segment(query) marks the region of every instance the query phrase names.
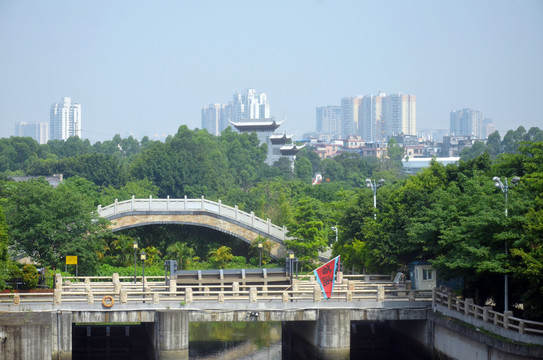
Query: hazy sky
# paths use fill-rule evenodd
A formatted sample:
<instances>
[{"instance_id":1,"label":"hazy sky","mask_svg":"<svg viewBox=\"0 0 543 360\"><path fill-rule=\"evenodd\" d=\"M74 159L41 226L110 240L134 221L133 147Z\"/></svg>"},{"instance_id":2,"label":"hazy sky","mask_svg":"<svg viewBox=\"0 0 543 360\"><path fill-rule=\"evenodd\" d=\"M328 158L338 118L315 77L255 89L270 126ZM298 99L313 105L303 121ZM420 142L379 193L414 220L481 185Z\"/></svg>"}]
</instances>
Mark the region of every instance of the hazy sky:
<instances>
[{"instance_id":1,"label":"hazy sky","mask_svg":"<svg viewBox=\"0 0 543 360\"><path fill-rule=\"evenodd\" d=\"M193 129L201 126L201 109L205 104L231 102L233 93L248 88L267 93L272 115L286 123L279 129L301 137L304 132L315 130L315 107L340 104L341 97L378 93L409 93L417 96L417 128L449 129L449 111L466 107L483 111L483 117L491 117L503 136L505 131L519 126L543 128L543 0L364 1L360 0L178 1L34 1L0 0L0 138L14 135L14 123L18 121L48 121L51 104L66 96L81 104L83 137L94 141L111 139L114 134L157 137L174 134L182 123Z\"/></svg>"}]
</instances>

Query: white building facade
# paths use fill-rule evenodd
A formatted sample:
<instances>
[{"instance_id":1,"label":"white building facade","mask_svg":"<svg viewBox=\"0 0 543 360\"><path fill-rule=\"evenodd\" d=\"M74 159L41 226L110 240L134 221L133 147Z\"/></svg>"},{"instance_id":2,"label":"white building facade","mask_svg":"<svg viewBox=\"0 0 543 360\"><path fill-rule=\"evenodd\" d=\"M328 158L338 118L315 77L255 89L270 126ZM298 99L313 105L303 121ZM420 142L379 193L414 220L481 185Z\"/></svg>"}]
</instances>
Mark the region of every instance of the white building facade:
<instances>
[{"instance_id":1,"label":"white building facade","mask_svg":"<svg viewBox=\"0 0 543 360\"><path fill-rule=\"evenodd\" d=\"M81 104L73 103L71 98L65 96L61 101L52 105L50 111L49 134L49 140L65 140L72 136L77 136L81 139Z\"/></svg>"},{"instance_id":2,"label":"white building facade","mask_svg":"<svg viewBox=\"0 0 543 360\"><path fill-rule=\"evenodd\" d=\"M329 140L333 138L340 138L341 118L342 111L341 110L341 106L327 106L323 107L316 107L316 129L319 139L325 140Z\"/></svg>"},{"instance_id":3,"label":"white building facade","mask_svg":"<svg viewBox=\"0 0 543 360\"><path fill-rule=\"evenodd\" d=\"M267 119L271 118L270 111L270 106L265 93L260 93L253 89L247 89L239 93L235 93L233 97L232 108L232 117L231 121L234 122L245 121L253 119Z\"/></svg>"},{"instance_id":4,"label":"white building facade","mask_svg":"<svg viewBox=\"0 0 543 360\"><path fill-rule=\"evenodd\" d=\"M476 138L482 138L481 127L482 129L482 115L481 111L466 108L461 110L455 110L451 111L450 116L450 134L458 136L470 136Z\"/></svg>"},{"instance_id":5,"label":"white building facade","mask_svg":"<svg viewBox=\"0 0 543 360\"><path fill-rule=\"evenodd\" d=\"M49 124L45 122L16 122L15 125L15 136L22 137L30 137L37 141L40 144L46 144L49 139Z\"/></svg>"}]
</instances>

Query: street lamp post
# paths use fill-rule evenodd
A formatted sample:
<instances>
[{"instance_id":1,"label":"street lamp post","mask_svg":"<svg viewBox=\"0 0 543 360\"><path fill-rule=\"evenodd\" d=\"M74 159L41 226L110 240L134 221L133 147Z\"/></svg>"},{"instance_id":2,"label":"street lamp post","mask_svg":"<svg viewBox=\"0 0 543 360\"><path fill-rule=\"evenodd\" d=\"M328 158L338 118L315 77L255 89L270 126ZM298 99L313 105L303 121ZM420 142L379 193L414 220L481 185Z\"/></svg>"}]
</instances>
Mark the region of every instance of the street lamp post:
<instances>
[{"instance_id":1,"label":"street lamp post","mask_svg":"<svg viewBox=\"0 0 543 360\"><path fill-rule=\"evenodd\" d=\"M136 284L137 280L137 273L136 269L137 265L137 254L138 244L136 240L132 243L132 244L134 251L134 284Z\"/></svg>"},{"instance_id":2,"label":"street lamp post","mask_svg":"<svg viewBox=\"0 0 543 360\"><path fill-rule=\"evenodd\" d=\"M294 253L291 251L290 250L288 254L289 258L289 268L291 284L292 284L293 276L293 275Z\"/></svg>"},{"instance_id":3,"label":"street lamp post","mask_svg":"<svg viewBox=\"0 0 543 360\"><path fill-rule=\"evenodd\" d=\"M492 180L495 182L495 186L501 189L504 194L505 198L505 217L507 220L508 214L508 190L510 185L509 185L506 177L503 183L499 177L495 176ZM508 303L508 277L507 272L504 276L504 311L508 311L509 304ZM516 185L520 181L520 177L513 177L511 180L511 186ZM508 243L505 239L505 254L507 259L508 253Z\"/></svg>"},{"instance_id":4,"label":"street lamp post","mask_svg":"<svg viewBox=\"0 0 543 360\"><path fill-rule=\"evenodd\" d=\"M261 269L262 267L262 251L263 245L261 241L258 242L259 256L259 265Z\"/></svg>"},{"instance_id":5,"label":"street lamp post","mask_svg":"<svg viewBox=\"0 0 543 360\"><path fill-rule=\"evenodd\" d=\"M145 265L146 255L145 251L142 251L140 255L140 259L142 260L142 275L143 273L142 282L142 291L145 292ZM143 301L145 304L145 294L142 295Z\"/></svg>"},{"instance_id":6,"label":"street lamp post","mask_svg":"<svg viewBox=\"0 0 543 360\"><path fill-rule=\"evenodd\" d=\"M373 190L374 202L374 219L376 219L376 194L377 188L381 187L385 181L384 179L380 179L376 184L376 181L374 179L372 183L372 180L368 178L367 180L366 178L366 183L367 187L372 189Z\"/></svg>"}]
</instances>

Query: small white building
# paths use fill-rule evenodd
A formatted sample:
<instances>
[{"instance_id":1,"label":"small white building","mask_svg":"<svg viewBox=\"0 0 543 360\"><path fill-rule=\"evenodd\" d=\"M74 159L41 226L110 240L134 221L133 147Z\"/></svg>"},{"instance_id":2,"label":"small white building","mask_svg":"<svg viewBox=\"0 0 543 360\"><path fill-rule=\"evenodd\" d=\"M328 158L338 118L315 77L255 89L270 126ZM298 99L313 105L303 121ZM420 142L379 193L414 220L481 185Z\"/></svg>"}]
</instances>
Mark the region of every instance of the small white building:
<instances>
[{"instance_id":1,"label":"small white building","mask_svg":"<svg viewBox=\"0 0 543 360\"><path fill-rule=\"evenodd\" d=\"M409 267L411 284L412 289L419 290L430 290L436 287L436 271L432 267L430 263L424 261L412 262Z\"/></svg>"}]
</instances>

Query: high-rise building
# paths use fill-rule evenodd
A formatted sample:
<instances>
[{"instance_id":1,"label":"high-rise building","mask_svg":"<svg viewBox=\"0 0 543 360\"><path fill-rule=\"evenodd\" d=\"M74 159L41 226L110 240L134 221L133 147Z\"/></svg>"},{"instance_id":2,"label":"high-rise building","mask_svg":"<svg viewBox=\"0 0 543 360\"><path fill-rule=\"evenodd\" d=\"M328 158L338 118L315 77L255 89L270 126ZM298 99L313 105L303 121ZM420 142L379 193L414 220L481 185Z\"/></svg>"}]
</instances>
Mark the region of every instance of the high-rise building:
<instances>
[{"instance_id":1,"label":"high-rise building","mask_svg":"<svg viewBox=\"0 0 543 360\"><path fill-rule=\"evenodd\" d=\"M229 121L231 120L232 112L232 103L226 104L211 104L202 108L201 117L201 123L202 129L206 129L210 133L217 136L227 127L229 126Z\"/></svg>"},{"instance_id":2,"label":"high-rise building","mask_svg":"<svg viewBox=\"0 0 543 360\"><path fill-rule=\"evenodd\" d=\"M327 106L323 107L316 107L316 130L320 138L328 140L332 138L340 138L341 116L341 106Z\"/></svg>"},{"instance_id":3,"label":"high-rise building","mask_svg":"<svg viewBox=\"0 0 543 360\"><path fill-rule=\"evenodd\" d=\"M16 122L15 125L15 136L26 137L30 137L37 141L40 144L46 144L49 138L49 124L45 122Z\"/></svg>"},{"instance_id":4,"label":"high-rise building","mask_svg":"<svg viewBox=\"0 0 543 360\"><path fill-rule=\"evenodd\" d=\"M351 135L355 135L359 133L359 114L360 106L362 103L362 98L360 95L355 97L345 97L341 99L341 116L340 137L345 139Z\"/></svg>"},{"instance_id":5,"label":"high-rise building","mask_svg":"<svg viewBox=\"0 0 543 360\"><path fill-rule=\"evenodd\" d=\"M375 141L379 141L384 137L383 116L383 99L386 95L380 92L378 95L367 95L362 97L361 109L359 111L359 133L364 140L372 142Z\"/></svg>"},{"instance_id":6,"label":"high-rise building","mask_svg":"<svg viewBox=\"0 0 543 360\"><path fill-rule=\"evenodd\" d=\"M488 136L495 132L496 130L495 124L493 124L493 122L491 118L484 118L482 125L481 134L481 138L484 139L488 139Z\"/></svg>"},{"instance_id":7,"label":"high-rise building","mask_svg":"<svg viewBox=\"0 0 543 360\"><path fill-rule=\"evenodd\" d=\"M77 136L81 138L81 104L73 103L70 97L64 97L60 102L56 103L51 106L49 128L50 133L49 137L52 141L56 139L65 140L69 137L73 136Z\"/></svg>"},{"instance_id":8,"label":"high-rise building","mask_svg":"<svg viewBox=\"0 0 543 360\"><path fill-rule=\"evenodd\" d=\"M233 97L232 110L232 121L237 122L252 119L270 119L270 107L265 93L259 93L254 89L247 89L239 93L235 93Z\"/></svg>"},{"instance_id":9,"label":"high-rise building","mask_svg":"<svg viewBox=\"0 0 543 360\"><path fill-rule=\"evenodd\" d=\"M451 111L450 116L450 131L451 135L460 136L470 136L476 138L481 138L482 116L481 111L466 108L461 110L455 110Z\"/></svg>"},{"instance_id":10,"label":"high-rise building","mask_svg":"<svg viewBox=\"0 0 543 360\"><path fill-rule=\"evenodd\" d=\"M399 93L386 96L383 100L383 121L385 126L384 130L386 137L390 137L398 135L416 135L416 99L414 95L407 95Z\"/></svg>"}]
</instances>

